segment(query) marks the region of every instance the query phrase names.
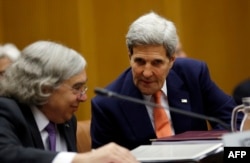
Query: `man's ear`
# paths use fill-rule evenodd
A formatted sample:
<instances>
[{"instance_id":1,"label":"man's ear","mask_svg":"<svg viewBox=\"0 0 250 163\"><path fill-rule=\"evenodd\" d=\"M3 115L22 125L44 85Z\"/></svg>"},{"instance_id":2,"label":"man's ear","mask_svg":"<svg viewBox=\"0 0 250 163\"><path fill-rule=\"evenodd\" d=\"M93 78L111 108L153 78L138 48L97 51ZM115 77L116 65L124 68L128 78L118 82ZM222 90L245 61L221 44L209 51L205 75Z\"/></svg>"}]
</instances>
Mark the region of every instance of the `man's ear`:
<instances>
[{"instance_id":1,"label":"man's ear","mask_svg":"<svg viewBox=\"0 0 250 163\"><path fill-rule=\"evenodd\" d=\"M171 55L170 61L174 62L176 58L176 56L174 54L172 57Z\"/></svg>"},{"instance_id":2,"label":"man's ear","mask_svg":"<svg viewBox=\"0 0 250 163\"><path fill-rule=\"evenodd\" d=\"M173 65L176 59L175 55L174 55L169 58L170 62L170 67L172 68Z\"/></svg>"},{"instance_id":3,"label":"man's ear","mask_svg":"<svg viewBox=\"0 0 250 163\"><path fill-rule=\"evenodd\" d=\"M128 51L129 60L131 60L131 56L132 56L130 49L128 49L127 53Z\"/></svg>"},{"instance_id":4,"label":"man's ear","mask_svg":"<svg viewBox=\"0 0 250 163\"><path fill-rule=\"evenodd\" d=\"M129 60L131 60L132 54L129 53L128 56L129 56Z\"/></svg>"},{"instance_id":5,"label":"man's ear","mask_svg":"<svg viewBox=\"0 0 250 163\"><path fill-rule=\"evenodd\" d=\"M46 94L49 93L50 93L54 90L53 89L52 87L47 85L43 85L42 88L42 92Z\"/></svg>"}]
</instances>

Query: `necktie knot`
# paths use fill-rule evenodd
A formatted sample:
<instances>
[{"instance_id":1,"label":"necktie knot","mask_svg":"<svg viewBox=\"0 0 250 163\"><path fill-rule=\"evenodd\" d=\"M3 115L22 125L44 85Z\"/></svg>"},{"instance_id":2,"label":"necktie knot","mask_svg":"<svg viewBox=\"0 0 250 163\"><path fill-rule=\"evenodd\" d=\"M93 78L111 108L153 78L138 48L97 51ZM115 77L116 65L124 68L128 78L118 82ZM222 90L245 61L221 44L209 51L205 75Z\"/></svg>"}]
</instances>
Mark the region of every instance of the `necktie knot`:
<instances>
[{"instance_id":1,"label":"necktie knot","mask_svg":"<svg viewBox=\"0 0 250 163\"><path fill-rule=\"evenodd\" d=\"M156 105L157 104L161 105L161 100L162 92L160 90L158 91L154 94L153 95Z\"/></svg>"},{"instance_id":2,"label":"necktie knot","mask_svg":"<svg viewBox=\"0 0 250 163\"><path fill-rule=\"evenodd\" d=\"M55 135L56 131L56 128L54 123L53 122L49 122L47 126L46 125L45 130L49 133L54 133Z\"/></svg>"}]
</instances>

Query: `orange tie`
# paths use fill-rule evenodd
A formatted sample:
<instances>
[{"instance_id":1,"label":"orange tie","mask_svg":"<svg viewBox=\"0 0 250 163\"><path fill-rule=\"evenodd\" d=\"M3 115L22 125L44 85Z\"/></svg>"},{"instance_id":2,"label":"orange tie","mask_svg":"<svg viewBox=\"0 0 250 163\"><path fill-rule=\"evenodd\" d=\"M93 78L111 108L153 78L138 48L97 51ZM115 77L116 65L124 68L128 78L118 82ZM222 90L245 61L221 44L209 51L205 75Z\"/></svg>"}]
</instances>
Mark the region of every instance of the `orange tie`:
<instances>
[{"instance_id":1,"label":"orange tie","mask_svg":"<svg viewBox=\"0 0 250 163\"><path fill-rule=\"evenodd\" d=\"M172 134L172 131L170 122L168 117L166 113L164 108L162 107L155 107L153 110L154 121L155 127L155 131L158 139L159 138L169 136L173 135ZM161 105L161 99L162 93L161 91L157 91L153 96L157 105Z\"/></svg>"}]
</instances>

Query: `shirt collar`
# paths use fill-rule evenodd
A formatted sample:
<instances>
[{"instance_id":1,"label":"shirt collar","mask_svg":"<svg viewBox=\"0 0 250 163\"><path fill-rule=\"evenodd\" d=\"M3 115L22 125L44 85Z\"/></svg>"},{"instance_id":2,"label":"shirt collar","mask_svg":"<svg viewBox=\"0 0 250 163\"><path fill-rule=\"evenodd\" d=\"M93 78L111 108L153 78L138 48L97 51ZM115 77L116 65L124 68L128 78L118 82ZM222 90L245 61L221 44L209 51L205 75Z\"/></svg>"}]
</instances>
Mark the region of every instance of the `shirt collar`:
<instances>
[{"instance_id":1,"label":"shirt collar","mask_svg":"<svg viewBox=\"0 0 250 163\"><path fill-rule=\"evenodd\" d=\"M49 121L47 117L35 106L31 106L31 109L35 119L37 125L40 132L48 125Z\"/></svg>"}]
</instances>

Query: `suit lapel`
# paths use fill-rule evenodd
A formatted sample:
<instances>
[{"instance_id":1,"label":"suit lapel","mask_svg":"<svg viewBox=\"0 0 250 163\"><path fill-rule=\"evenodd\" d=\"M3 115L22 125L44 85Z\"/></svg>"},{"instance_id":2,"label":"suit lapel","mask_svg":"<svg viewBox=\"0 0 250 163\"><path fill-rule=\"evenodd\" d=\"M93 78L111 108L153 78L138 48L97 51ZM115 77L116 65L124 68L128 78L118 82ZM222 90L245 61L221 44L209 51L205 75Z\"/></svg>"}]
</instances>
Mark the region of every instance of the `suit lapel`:
<instances>
[{"instance_id":1,"label":"suit lapel","mask_svg":"<svg viewBox=\"0 0 250 163\"><path fill-rule=\"evenodd\" d=\"M23 113L23 115L27 121L27 125L29 128L31 132L31 136L33 141L34 147L42 149L44 149L44 147L40 133L38 128L36 124L36 122L30 108L27 106L22 106L19 108L23 108L21 110Z\"/></svg>"},{"instance_id":2,"label":"suit lapel","mask_svg":"<svg viewBox=\"0 0 250 163\"><path fill-rule=\"evenodd\" d=\"M184 84L184 83L174 71L170 71L170 72L167 79L167 83L168 101L170 106L181 107L186 107L184 108L188 109L187 106L190 106L189 92L188 91Z\"/></svg>"},{"instance_id":3,"label":"suit lapel","mask_svg":"<svg viewBox=\"0 0 250 163\"><path fill-rule=\"evenodd\" d=\"M73 121L68 121L70 122L67 122L63 124L58 125L58 129L60 133L64 138L66 142L68 150L69 151L73 151L73 152L77 151L76 146L76 137L74 133L76 132L74 128L74 126L72 122Z\"/></svg>"},{"instance_id":4,"label":"suit lapel","mask_svg":"<svg viewBox=\"0 0 250 163\"><path fill-rule=\"evenodd\" d=\"M132 131L137 140L145 137L145 135L151 135L152 138L155 138L156 136L152 125L146 108L145 105L139 104L132 102L121 100L120 105L121 110L124 114ZM134 85L132 78L131 71L126 78L124 82L125 84L122 89L121 94L132 97L133 98L139 99L143 99L143 98L139 90Z\"/></svg>"},{"instance_id":5,"label":"suit lapel","mask_svg":"<svg viewBox=\"0 0 250 163\"><path fill-rule=\"evenodd\" d=\"M179 109L189 111L191 111L191 106L189 92L184 83L179 77L173 70L170 70L170 72L167 78L167 84L168 100L169 106ZM174 125L175 132L177 133L182 132L182 129L186 128L186 129L191 127L188 126L191 126L191 121L190 117L186 116L187 115L182 115L178 113L170 112L171 114L172 121Z\"/></svg>"}]
</instances>

